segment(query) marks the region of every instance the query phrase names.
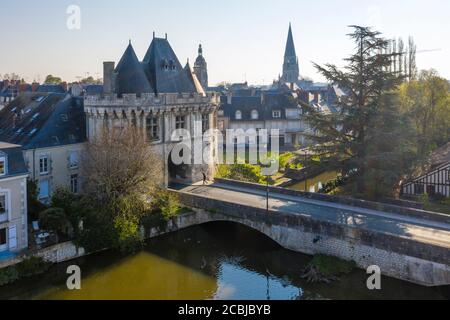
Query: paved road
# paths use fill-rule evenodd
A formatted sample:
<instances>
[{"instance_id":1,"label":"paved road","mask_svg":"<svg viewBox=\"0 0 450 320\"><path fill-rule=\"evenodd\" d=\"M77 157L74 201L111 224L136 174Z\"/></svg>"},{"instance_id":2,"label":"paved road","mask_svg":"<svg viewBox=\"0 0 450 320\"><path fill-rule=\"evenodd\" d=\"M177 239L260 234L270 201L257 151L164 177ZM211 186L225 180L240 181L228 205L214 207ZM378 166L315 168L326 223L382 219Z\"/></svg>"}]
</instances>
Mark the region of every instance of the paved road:
<instances>
[{"instance_id":1,"label":"paved road","mask_svg":"<svg viewBox=\"0 0 450 320\"><path fill-rule=\"evenodd\" d=\"M300 197L271 193L269 204L271 210L293 213L312 217L319 220L329 221L359 228L363 228L375 231L394 235L440 246L450 248L450 224L449 224L396 214L332 203L308 199ZM224 184L216 184L208 186L200 186L202 185L179 187L181 191L200 195L211 198L262 208L266 208L266 195L264 191L247 188L231 186Z\"/></svg>"}]
</instances>

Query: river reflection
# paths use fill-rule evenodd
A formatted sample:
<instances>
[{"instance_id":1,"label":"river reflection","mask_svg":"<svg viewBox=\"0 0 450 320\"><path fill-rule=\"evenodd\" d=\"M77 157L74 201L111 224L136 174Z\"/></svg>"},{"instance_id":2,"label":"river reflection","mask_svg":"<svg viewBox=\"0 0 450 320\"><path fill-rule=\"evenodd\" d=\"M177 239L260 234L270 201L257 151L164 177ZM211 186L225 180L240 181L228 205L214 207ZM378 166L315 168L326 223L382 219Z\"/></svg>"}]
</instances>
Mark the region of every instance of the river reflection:
<instances>
[{"instance_id":1,"label":"river reflection","mask_svg":"<svg viewBox=\"0 0 450 320\"><path fill-rule=\"evenodd\" d=\"M365 284L367 277L363 271L357 270L331 285L308 284L300 278L300 270L310 261L311 257L286 250L257 232L233 223L212 223L182 231L150 241L144 250L132 256L120 256L112 251L86 257L70 263L80 265L82 272L82 291L68 291L65 286L67 264L57 266L44 276L23 281L10 286L0 288L0 299L44 299L48 300L75 299L156 299L160 300L175 299L235 299L239 300L254 299L260 300L271 299L394 299L444 299L449 297L448 288L427 288L388 278L382 278L382 291L369 291Z\"/></svg>"}]
</instances>

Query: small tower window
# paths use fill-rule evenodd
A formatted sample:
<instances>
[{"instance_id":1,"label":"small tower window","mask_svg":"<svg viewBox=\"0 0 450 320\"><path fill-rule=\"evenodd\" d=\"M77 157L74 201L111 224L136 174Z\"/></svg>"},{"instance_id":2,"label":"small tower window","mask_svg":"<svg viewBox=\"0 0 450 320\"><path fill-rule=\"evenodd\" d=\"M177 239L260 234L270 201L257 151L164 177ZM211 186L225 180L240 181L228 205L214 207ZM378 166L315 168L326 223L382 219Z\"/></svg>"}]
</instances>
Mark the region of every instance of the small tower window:
<instances>
[{"instance_id":1,"label":"small tower window","mask_svg":"<svg viewBox=\"0 0 450 320\"><path fill-rule=\"evenodd\" d=\"M177 116L176 119L176 129L185 129L186 121L186 117L184 116Z\"/></svg>"},{"instance_id":2,"label":"small tower window","mask_svg":"<svg viewBox=\"0 0 450 320\"><path fill-rule=\"evenodd\" d=\"M147 137L148 141L154 141L159 140L159 119L156 117L148 117L146 120L146 125Z\"/></svg>"}]
</instances>

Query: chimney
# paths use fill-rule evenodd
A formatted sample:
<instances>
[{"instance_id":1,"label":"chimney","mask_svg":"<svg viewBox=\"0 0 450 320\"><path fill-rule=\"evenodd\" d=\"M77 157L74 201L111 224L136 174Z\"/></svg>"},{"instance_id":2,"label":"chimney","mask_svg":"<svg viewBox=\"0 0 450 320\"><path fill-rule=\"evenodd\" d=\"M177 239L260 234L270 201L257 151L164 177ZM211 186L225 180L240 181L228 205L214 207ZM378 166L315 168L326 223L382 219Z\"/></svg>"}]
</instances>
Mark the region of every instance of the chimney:
<instances>
[{"instance_id":1,"label":"chimney","mask_svg":"<svg viewBox=\"0 0 450 320\"><path fill-rule=\"evenodd\" d=\"M314 99L315 103L319 103L320 101L320 93L316 92L315 94L314 92Z\"/></svg>"},{"instance_id":2,"label":"chimney","mask_svg":"<svg viewBox=\"0 0 450 320\"><path fill-rule=\"evenodd\" d=\"M230 105L232 104L232 94L233 93L229 92L227 94L227 104Z\"/></svg>"},{"instance_id":3,"label":"chimney","mask_svg":"<svg viewBox=\"0 0 450 320\"><path fill-rule=\"evenodd\" d=\"M36 92L39 86L39 83L35 82L33 82L32 85L32 92Z\"/></svg>"},{"instance_id":4,"label":"chimney","mask_svg":"<svg viewBox=\"0 0 450 320\"><path fill-rule=\"evenodd\" d=\"M62 81L61 86L66 93L68 90L68 86L67 82L63 82Z\"/></svg>"},{"instance_id":5,"label":"chimney","mask_svg":"<svg viewBox=\"0 0 450 320\"><path fill-rule=\"evenodd\" d=\"M104 94L109 94L113 93L114 89L114 76L115 62L104 62L103 65L104 65L103 80Z\"/></svg>"}]
</instances>

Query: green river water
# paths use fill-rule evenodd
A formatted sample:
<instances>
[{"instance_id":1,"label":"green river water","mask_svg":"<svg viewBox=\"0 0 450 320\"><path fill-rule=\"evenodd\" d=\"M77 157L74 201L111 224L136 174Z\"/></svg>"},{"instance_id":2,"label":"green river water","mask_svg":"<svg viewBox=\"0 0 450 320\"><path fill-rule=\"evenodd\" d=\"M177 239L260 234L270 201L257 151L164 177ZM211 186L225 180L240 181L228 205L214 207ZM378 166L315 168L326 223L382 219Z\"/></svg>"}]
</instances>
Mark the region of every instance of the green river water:
<instances>
[{"instance_id":1,"label":"green river water","mask_svg":"<svg viewBox=\"0 0 450 320\"><path fill-rule=\"evenodd\" d=\"M76 299L156 299L160 300L177 299L235 299L239 300L254 299L260 300L273 299L450 299L450 291L448 287L428 288L389 278L382 278L382 291L369 291L366 286L367 275L361 270L356 270L330 285L320 284L309 284L300 278L301 270L311 260L310 256L285 250L263 235L246 227L231 223L220 222L202 225L184 230L149 241L145 248L137 254L125 256L110 251L85 257L65 264L57 265L44 275L25 280L0 288L0 299L36 299L53 300ZM66 267L71 264L80 265L82 272L82 289L78 291L70 291L66 289Z\"/></svg>"}]
</instances>

